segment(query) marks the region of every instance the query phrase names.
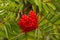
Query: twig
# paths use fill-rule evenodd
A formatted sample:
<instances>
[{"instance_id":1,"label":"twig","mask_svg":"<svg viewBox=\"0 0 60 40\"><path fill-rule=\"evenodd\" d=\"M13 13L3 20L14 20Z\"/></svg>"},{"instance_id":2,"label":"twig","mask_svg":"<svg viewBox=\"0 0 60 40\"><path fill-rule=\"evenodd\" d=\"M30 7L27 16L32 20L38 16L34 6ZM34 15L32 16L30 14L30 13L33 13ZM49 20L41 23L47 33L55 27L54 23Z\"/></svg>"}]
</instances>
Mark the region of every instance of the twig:
<instances>
[{"instance_id":1,"label":"twig","mask_svg":"<svg viewBox=\"0 0 60 40\"><path fill-rule=\"evenodd\" d=\"M24 12L28 10L32 5L28 5L23 11Z\"/></svg>"},{"instance_id":2,"label":"twig","mask_svg":"<svg viewBox=\"0 0 60 40\"><path fill-rule=\"evenodd\" d=\"M16 12L17 14L20 13L21 17L24 13L25 12L33 5L28 5L28 6L21 11L22 12Z\"/></svg>"}]
</instances>

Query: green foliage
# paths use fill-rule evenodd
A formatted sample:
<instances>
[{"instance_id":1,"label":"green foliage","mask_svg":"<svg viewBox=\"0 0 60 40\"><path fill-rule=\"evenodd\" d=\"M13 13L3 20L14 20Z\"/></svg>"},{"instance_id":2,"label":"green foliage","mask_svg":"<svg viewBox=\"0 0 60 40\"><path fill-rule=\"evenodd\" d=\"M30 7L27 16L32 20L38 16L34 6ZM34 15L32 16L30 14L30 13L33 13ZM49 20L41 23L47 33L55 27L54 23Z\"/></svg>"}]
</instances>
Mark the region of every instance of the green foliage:
<instances>
[{"instance_id":1,"label":"green foliage","mask_svg":"<svg viewBox=\"0 0 60 40\"><path fill-rule=\"evenodd\" d=\"M59 32L60 28L60 4L59 6L60 0L0 0L0 38L3 38L1 39L0 40L8 39L9 40L60 40L60 30ZM27 33L28 34L20 33L22 32L18 25L17 26L17 22L18 22L21 15L20 14L24 13L28 13L29 11L29 10L33 9L37 14L39 17L41 14L41 17L38 24L38 28L37 29ZM31 5L31 6L29 9L28 6ZM27 10L27 8L28 8L28 9Z\"/></svg>"}]
</instances>

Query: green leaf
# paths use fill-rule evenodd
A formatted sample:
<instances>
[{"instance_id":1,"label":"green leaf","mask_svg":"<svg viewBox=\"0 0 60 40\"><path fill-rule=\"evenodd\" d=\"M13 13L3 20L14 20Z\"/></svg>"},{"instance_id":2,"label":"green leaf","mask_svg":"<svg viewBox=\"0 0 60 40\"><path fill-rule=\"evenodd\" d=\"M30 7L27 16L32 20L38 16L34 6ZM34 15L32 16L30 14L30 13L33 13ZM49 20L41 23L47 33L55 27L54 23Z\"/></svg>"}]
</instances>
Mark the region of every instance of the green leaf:
<instances>
[{"instance_id":1,"label":"green leaf","mask_svg":"<svg viewBox=\"0 0 60 40\"><path fill-rule=\"evenodd\" d=\"M33 39L35 35L35 32L33 31L32 32L28 32L27 34L28 36L26 37L31 38Z\"/></svg>"},{"instance_id":2,"label":"green leaf","mask_svg":"<svg viewBox=\"0 0 60 40\"><path fill-rule=\"evenodd\" d=\"M56 21L55 24L59 24L60 26L60 19Z\"/></svg>"},{"instance_id":3,"label":"green leaf","mask_svg":"<svg viewBox=\"0 0 60 40\"><path fill-rule=\"evenodd\" d=\"M47 17L48 21L49 20L55 15L53 15L49 13L49 15Z\"/></svg>"},{"instance_id":4,"label":"green leaf","mask_svg":"<svg viewBox=\"0 0 60 40\"><path fill-rule=\"evenodd\" d=\"M56 10L56 7L51 3L47 3L48 7L49 6L54 10Z\"/></svg>"},{"instance_id":5,"label":"green leaf","mask_svg":"<svg viewBox=\"0 0 60 40\"><path fill-rule=\"evenodd\" d=\"M37 9L36 5L32 5L32 9L36 12L36 7Z\"/></svg>"},{"instance_id":6,"label":"green leaf","mask_svg":"<svg viewBox=\"0 0 60 40\"><path fill-rule=\"evenodd\" d=\"M53 22L57 21L60 17L60 14L58 14L52 18L51 21Z\"/></svg>"},{"instance_id":7,"label":"green leaf","mask_svg":"<svg viewBox=\"0 0 60 40\"><path fill-rule=\"evenodd\" d=\"M53 11L51 7L49 7L50 11L49 9L50 13L50 14L55 15L56 14L54 10Z\"/></svg>"},{"instance_id":8,"label":"green leaf","mask_svg":"<svg viewBox=\"0 0 60 40\"><path fill-rule=\"evenodd\" d=\"M41 26L42 26L48 22L48 21L49 20L45 19L38 25Z\"/></svg>"},{"instance_id":9,"label":"green leaf","mask_svg":"<svg viewBox=\"0 0 60 40\"><path fill-rule=\"evenodd\" d=\"M34 1L37 6L39 7L39 8L40 13L42 9L42 5L41 0L36 1L38 0L36 0Z\"/></svg>"},{"instance_id":10,"label":"green leaf","mask_svg":"<svg viewBox=\"0 0 60 40\"><path fill-rule=\"evenodd\" d=\"M5 31L1 30L0 31L0 36L5 37L6 37L6 35Z\"/></svg>"},{"instance_id":11,"label":"green leaf","mask_svg":"<svg viewBox=\"0 0 60 40\"><path fill-rule=\"evenodd\" d=\"M45 3L43 3L43 8L45 9L46 13L49 13L49 9Z\"/></svg>"}]
</instances>

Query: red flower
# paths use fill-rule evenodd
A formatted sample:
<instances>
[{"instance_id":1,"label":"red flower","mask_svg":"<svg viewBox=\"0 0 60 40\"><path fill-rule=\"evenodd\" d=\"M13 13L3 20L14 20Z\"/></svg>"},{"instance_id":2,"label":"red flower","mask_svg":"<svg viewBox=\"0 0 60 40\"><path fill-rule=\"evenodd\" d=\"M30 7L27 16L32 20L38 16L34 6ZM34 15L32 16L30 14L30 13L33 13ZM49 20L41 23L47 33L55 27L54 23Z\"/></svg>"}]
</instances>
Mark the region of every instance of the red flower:
<instances>
[{"instance_id":1,"label":"red flower","mask_svg":"<svg viewBox=\"0 0 60 40\"><path fill-rule=\"evenodd\" d=\"M21 28L23 32L28 32L34 30L38 27L38 22L36 17L36 13L35 12L31 10L29 13L29 16L28 16L25 14L23 15L18 23L19 27Z\"/></svg>"}]
</instances>

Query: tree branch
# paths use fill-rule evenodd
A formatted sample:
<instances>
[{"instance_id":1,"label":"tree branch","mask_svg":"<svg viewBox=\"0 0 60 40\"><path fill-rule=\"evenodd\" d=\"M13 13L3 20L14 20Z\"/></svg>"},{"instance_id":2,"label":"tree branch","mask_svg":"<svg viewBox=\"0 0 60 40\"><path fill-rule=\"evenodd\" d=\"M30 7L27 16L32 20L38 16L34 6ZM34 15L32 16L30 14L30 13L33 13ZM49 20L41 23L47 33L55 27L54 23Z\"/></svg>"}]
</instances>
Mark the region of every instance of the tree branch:
<instances>
[{"instance_id":1,"label":"tree branch","mask_svg":"<svg viewBox=\"0 0 60 40\"><path fill-rule=\"evenodd\" d=\"M32 5L28 5L23 11L24 12L28 10Z\"/></svg>"}]
</instances>

